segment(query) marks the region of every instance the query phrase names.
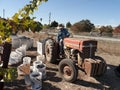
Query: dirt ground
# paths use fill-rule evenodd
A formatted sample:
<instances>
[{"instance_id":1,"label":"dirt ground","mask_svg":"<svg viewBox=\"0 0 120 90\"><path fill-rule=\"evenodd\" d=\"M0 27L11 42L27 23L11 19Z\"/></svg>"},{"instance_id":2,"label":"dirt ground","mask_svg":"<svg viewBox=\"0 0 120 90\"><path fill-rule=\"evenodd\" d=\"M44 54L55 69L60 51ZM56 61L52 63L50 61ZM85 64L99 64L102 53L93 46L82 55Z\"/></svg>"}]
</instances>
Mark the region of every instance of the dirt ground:
<instances>
[{"instance_id":1,"label":"dirt ground","mask_svg":"<svg viewBox=\"0 0 120 90\"><path fill-rule=\"evenodd\" d=\"M74 83L70 83L63 80L62 79L59 74L58 69L58 65L56 64L46 63L46 69L47 75L46 79L42 81L42 90L120 90L120 77L117 77L114 71L114 70L120 63L120 56L116 56L108 53L104 53L103 51L97 50L99 51L95 54L102 57L103 57L107 63L107 70L105 74L101 76L97 77L90 77L85 75L85 74L81 72L77 73L82 77L78 77L78 78ZM25 85L24 78L23 76L19 76L16 80L12 82L6 83L5 84L4 90L29 90L27 86ZM33 62L35 59L36 61L36 56L38 55L36 45L33 46L35 47L31 48L33 49L27 50L27 55L31 57ZM36 39L35 37L35 41L39 39L38 38Z\"/></svg>"}]
</instances>

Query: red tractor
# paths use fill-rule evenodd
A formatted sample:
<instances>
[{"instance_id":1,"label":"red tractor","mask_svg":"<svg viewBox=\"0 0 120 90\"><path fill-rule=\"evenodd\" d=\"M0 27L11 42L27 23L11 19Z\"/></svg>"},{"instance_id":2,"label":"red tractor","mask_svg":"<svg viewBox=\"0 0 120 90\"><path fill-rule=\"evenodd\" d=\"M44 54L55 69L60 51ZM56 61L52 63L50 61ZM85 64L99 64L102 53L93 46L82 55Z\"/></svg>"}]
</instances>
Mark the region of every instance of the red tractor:
<instances>
[{"instance_id":1,"label":"red tractor","mask_svg":"<svg viewBox=\"0 0 120 90\"><path fill-rule=\"evenodd\" d=\"M95 56L95 53L97 49L97 41L95 40L86 39L70 38L65 38L64 41L64 57L61 58L59 55L60 51L59 50L59 46L57 42L54 39L48 38L44 40L43 40L42 44L43 48L43 53L45 56L47 61L52 63L56 63L59 59L60 60L59 65L59 72L63 79L69 82L72 82L76 80L78 75L78 70L82 70L86 74L90 76L98 76L104 74L106 70L107 66L107 65L104 59L98 56Z\"/></svg>"}]
</instances>

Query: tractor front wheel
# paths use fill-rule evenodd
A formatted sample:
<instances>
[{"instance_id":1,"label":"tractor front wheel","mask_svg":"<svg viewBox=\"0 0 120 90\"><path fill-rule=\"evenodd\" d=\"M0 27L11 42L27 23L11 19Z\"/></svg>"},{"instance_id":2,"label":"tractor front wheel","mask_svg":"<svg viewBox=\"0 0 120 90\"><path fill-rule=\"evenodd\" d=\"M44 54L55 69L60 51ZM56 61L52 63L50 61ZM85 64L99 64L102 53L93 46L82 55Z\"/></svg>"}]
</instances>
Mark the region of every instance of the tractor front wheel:
<instances>
[{"instance_id":1,"label":"tractor front wheel","mask_svg":"<svg viewBox=\"0 0 120 90\"><path fill-rule=\"evenodd\" d=\"M71 59L66 59L62 60L59 64L59 72L62 77L65 81L72 82L73 82L77 79L78 73L78 71L74 63Z\"/></svg>"}]
</instances>

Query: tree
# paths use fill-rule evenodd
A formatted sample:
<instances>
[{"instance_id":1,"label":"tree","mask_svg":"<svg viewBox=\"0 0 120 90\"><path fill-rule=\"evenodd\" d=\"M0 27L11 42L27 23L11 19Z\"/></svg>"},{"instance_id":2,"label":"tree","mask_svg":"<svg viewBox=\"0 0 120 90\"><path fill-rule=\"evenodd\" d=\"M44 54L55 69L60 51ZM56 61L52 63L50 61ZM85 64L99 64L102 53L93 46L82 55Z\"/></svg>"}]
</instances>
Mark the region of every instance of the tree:
<instances>
[{"instance_id":1,"label":"tree","mask_svg":"<svg viewBox=\"0 0 120 90\"><path fill-rule=\"evenodd\" d=\"M66 25L67 28L70 28L72 26L70 22L67 22Z\"/></svg>"},{"instance_id":2,"label":"tree","mask_svg":"<svg viewBox=\"0 0 120 90\"><path fill-rule=\"evenodd\" d=\"M106 26L106 28L105 32L108 33L112 33L113 31L113 29L111 25L107 25L109 26Z\"/></svg>"},{"instance_id":3,"label":"tree","mask_svg":"<svg viewBox=\"0 0 120 90\"><path fill-rule=\"evenodd\" d=\"M45 24L43 25L43 29L49 29L50 25L48 24L49 25Z\"/></svg>"},{"instance_id":4,"label":"tree","mask_svg":"<svg viewBox=\"0 0 120 90\"><path fill-rule=\"evenodd\" d=\"M43 27L41 23L39 22L34 21L30 23L30 27L28 27L32 30L31 31L35 32L39 32L42 28Z\"/></svg>"},{"instance_id":5,"label":"tree","mask_svg":"<svg viewBox=\"0 0 120 90\"><path fill-rule=\"evenodd\" d=\"M112 26L108 25L109 26L101 26L99 29L100 32L99 33L101 37L103 34L103 33L107 35L105 36L112 36L113 29Z\"/></svg>"},{"instance_id":6,"label":"tree","mask_svg":"<svg viewBox=\"0 0 120 90\"><path fill-rule=\"evenodd\" d=\"M58 22L55 21L51 22L50 28L51 27L57 27L58 26Z\"/></svg>"},{"instance_id":7,"label":"tree","mask_svg":"<svg viewBox=\"0 0 120 90\"><path fill-rule=\"evenodd\" d=\"M81 32L89 32L95 28L94 26L95 25L91 23L90 20L83 20L74 24L73 25L71 28L72 31L76 33Z\"/></svg>"},{"instance_id":8,"label":"tree","mask_svg":"<svg viewBox=\"0 0 120 90\"><path fill-rule=\"evenodd\" d=\"M114 29L114 33L118 34L119 33L120 35L120 25L119 25Z\"/></svg>"}]
</instances>

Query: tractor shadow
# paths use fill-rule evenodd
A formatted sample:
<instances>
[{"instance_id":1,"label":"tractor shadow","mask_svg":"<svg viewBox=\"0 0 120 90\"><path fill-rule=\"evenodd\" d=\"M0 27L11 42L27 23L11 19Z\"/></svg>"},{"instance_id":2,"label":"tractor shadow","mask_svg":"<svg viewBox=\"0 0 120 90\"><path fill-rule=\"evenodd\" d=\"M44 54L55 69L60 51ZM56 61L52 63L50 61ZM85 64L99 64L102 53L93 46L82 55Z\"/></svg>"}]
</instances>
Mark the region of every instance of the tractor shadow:
<instances>
[{"instance_id":1,"label":"tractor shadow","mask_svg":"<svg viewBox=\"0 0 120 90\"><path fill-rule=\"evenodd\" d=\"M42 90L62 90L58 87L54 86L52 83L57 83L61 82L62 80L62 78L58 77L56 72L59 70L56 68L50 67L46 67L46 73L47 77L46 78L43 82L43 83L42 87L43 85ZM49 83L49 82L53 82L51 83Z\"/></svg>"},{"instance_id":2,"label":"tractor shadow","mask_svg":"<svg viewBox=\"0 0 120 90\"><path fill-rule=\"evenodd\" d=\"M115 70L116 66L110 65L109 66L108 64L106 73L100 76L92 77L90 77L86 75L80 75L83 77L78 77L78 80L74 82L74 84L81 85L87 87L96 88L94 89L101 90L120 90L120 77L117 77L114 70Z\"/></svg>"},{"instance_id":3,"label":"tractor shadow","mask_svg":"<svg viewBox=\"0 0 120 90\"><path fill-rule=\"evenodd\" d=\"M50 69L50 67L46 67L46 73L47 71L46 75L49 76L45 79L53 82L56 82L57 83L62 81L62 78L58 77L57 72L58 74L58 69L56 68L51 67Z\"/></svg>"},{"instance_id":4,"label":"tractor shadow","mask_svg":"<svg viewBox=\"0 0 120 90\"><path fill-rule=\"evenodd\" d=\"M43 82L43 86L41 90L61 90L61 89L57 87L52 85L52 84L47 82Z\"/></svg>"}]
</instances>

